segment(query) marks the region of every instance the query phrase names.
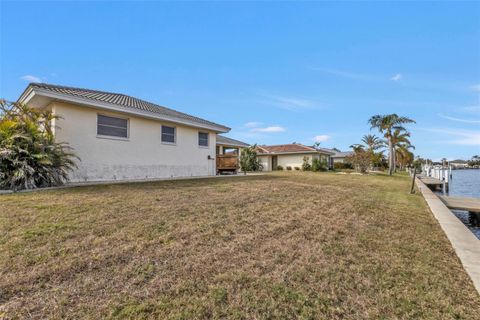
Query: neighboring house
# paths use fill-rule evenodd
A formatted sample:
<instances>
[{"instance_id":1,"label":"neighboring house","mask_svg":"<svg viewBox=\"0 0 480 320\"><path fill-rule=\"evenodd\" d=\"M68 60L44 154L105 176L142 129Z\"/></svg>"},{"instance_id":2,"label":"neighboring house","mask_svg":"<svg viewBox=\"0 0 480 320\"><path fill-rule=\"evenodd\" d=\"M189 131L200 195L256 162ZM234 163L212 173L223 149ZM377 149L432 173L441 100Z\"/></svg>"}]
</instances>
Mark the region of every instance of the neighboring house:
<instances>
[{"instance_id":1,"label":"neighboring house","mask_svg":"<svg viewBox=\"0 0 480 320\"><path fill-rule=\"evenodd\" d=\"M215 161L217 141L217 134L228 132L231 128L126 95L92 90L53 85L32 83L25 90L18 101L33 107L51 110L54 115L60 116L60 119L54 121L56 141L66 142L73 148L76 155L82 160L78 162L78 168L71 173L71 181L93 181L143 179L170 177L207 176L217 174Z\"/></svg>"},{"instance_id":2,"label":"neighboring house","mask_svg":"<svg viewBox=\"0 0 480 320\"><path fill-rule=\"evenodd\" d=\"M216 166L217 174L226 173L224 172L236 173L240 169L239 160L240 155L243 148L248 148L249 145L241 141L226 137L221 135L217 135L216 146Z\"/></svg>"},{"instance_id":3,"label":"neighboring house","mask_svg":"<svg viewBox=\"0 0 480 320\"><path fill-rule=\"evenodd\" d=\"M293 169L297 167L301 168L305 157L309 159L311 165L313 158L317 158L329 163L329 158L332 153L323 149L317 149L297 143L278 145L264 146L266 145L257 146L257 155L263 166L263 171L268 171L277 170L277 166L282 166L284 169L289 166Z\"/></svg>"},{"instance_id":4,"label":"neighboring house","mask_svg":"<svg viewBox=\"0 0 480 320\"><path fill-rule=\"evenodd\" d=\"M345 152L334 150L336 149L325 149L330 151L333 152L333 153L330 158L330 167L333 168L335 163L344 163L346 162L346 158L354 154L352 153L354 152L350 151Z\"/></svg>"},{"instance_id":5,"label":"neighboring house","mask_svg":"<svg viewBox=\"0 0 480 320\"><path fill-rule=\"evenodd\" d=\"M469 165L467 161L463 160L454 160L449 162L449 164L453 167L451 168L458 169L463 169L469 167Z\"/></svg>"}]
</instances>

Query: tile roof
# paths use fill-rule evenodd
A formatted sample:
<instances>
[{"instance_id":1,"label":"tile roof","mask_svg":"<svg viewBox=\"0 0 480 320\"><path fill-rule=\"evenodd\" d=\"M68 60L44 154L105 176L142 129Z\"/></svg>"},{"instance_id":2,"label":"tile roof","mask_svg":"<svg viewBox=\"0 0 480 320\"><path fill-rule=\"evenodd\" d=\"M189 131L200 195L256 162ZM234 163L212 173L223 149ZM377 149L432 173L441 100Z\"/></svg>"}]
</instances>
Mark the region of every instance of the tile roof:
<instances>
[{"instance_id":1,"label":"tile roof","mask_svg":"<svg viewBox=\"0 0 480 320\"><path fill-rule=\"evenodd\" d=\"M211 126L223 128L227 131L231 129L224 126L207 120L184 113L162 106L143 100L123 94L87 89L48 84L40 83L31 83L27 89L29 88L45 90L50 92L72 97L76 97L86 99L95 102L108 103L127 108L128 109L136 110L180 120L185 120L194 124Z\"/></svg>"},{"instance_id":2,"label":"tile roof","mask_svg":"<svg viewBox=\"0 0 480 320\"><path fill-rule=\"evenodd\" d=\"M249 144L245 143L241 141L226 137L221 135L217 135L216 143L218 144L225 145L237 146L244 147L249 147Z\"/></svg>"},{"instance_id":3,"label":"tile roof","mask_svg":"<svg viewBox=\"0 0 480 320\"><path fill-rule=\"evenodd\" d=\"M301 144L293 143L294 144L274 145L268 146L264 145L258 146L258 152L262 154L262 153L266 154L287 153L308 153L317 152L317 150L311 147L306 146Z\"/></svg>"}]
</instances>

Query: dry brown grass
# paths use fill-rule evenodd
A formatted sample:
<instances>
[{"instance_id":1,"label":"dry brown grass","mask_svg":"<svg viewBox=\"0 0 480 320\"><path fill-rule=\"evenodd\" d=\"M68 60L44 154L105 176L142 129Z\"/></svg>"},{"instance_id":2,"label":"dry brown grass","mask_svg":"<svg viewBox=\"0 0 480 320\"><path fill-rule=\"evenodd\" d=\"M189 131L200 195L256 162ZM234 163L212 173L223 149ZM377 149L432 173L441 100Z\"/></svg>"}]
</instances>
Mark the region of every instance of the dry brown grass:
<instances>
[{"instance_id":1,"label":"dry brown grass","mask_svg":"<svg viewBox=\"0 0 480 320\"><path fill-rule=\"evenodd\" d=\"M216 318L243 319L280 319L291 318L314 319L406 319L479 319L480 299L436 221L428 211L421 196L408 194L409 182L406 177L358 176L315 173L288 172L264 176L100 186L0 196L0 317L13 318L115 318L203 319Z\"/></svg>"}]
</instances>

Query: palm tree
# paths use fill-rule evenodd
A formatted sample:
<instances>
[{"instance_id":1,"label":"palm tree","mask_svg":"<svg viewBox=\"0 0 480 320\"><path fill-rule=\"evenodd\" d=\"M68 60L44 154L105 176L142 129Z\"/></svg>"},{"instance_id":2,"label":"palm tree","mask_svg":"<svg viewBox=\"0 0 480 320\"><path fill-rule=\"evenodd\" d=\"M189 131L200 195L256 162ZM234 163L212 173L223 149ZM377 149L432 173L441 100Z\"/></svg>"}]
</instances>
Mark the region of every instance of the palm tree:
<instances>
[{"instance_id":1,"label":"palm tree","mask_svg":"<svg viewBox=\"0 0 480 320\"><path fill-rule=\"evenodd\" d=\"M354 144L349 146L351 149L352 147L352 149L354 152L365 151L364 148L365 147L361 144Z\"/></svg>"},{"instance_id":2,"label":"palm tree","mask_svg":"<svg viewBox=\"0 0 480 320\"><path fill-rule=\"evenodd\" d=\"M371 129L376 128L383 134L387 142L389 152L388 156L389 160L389 175L393 175L395 165L394 158L394 148L392 139L393 135L392 131L397 129L405 131L407 130L402 125L410 123L415 123L415 121L407 117L399 116L396 114L390 114L388 115L375 115L370 118L368 122L371 126Z\"/></svg>"},{"instance_id":3,"label":"palm tree","mask_svg":"<svg viewBox=\"0 0 480 320\"><path fill-rule=\"evenodd\" d=\"M59 119L50 112L31 108L25 105L0 100L0 189L10 189L15 190L60 185L67 181L69 172L76 167L75 159L78 159L66 143L56 142L52 128L52 119Z\"/></svg>"},{"instance_id":4,"label":"palm tree","mask_svg":"<svg viewBox=\"0 0 480 320\"><path fill-rule=\"evenodd\" d=\"M401 144L396 147L395 154L395 159L396 163L398 163L400 167L400 169L403 169L408 165L412 163L414 159L414 155L409 149L414 147L410 145L405 144Z\"/></svg>"},{"instance_id":5,"label":"palm tree","mask_svg":"<svg viewBox=\"0 0 480 320\"><path fill-rule=\"evenodd\" d=\"M368 148L368 150L373 152L376 150L377 150L382 147L382 141L377 136L370 134L369 135L365 135L362 139L362 141Z\"/></svg>"},{"instance_id":6,"label":"palm tree","mask_svg":"<svg viewBox=\"0 0 480 320\"><path fill-rule=\"evenodd\" d=\"M397 164L397 158L401 156L403 161L409 159L414 156L408 149L416 149L411 143L409 139L410 137L410 133L400 129L396 129L392 135L392 142L394 150L393 157L394 155L394 171Z\"/></svg>"}]
</instances>

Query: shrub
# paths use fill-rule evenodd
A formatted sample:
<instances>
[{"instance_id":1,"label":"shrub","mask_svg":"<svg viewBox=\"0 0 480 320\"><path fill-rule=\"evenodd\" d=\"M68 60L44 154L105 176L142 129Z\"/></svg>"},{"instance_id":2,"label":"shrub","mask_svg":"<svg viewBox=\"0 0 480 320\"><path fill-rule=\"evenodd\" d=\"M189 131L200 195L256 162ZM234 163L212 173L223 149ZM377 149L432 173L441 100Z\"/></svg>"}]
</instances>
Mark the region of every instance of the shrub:
<instances>
[{"instance_id":1,"label":"shrub","mask_svg":"<svg viewBox=\"0 0 480 320\"><path fill-rule=\"evenodd\" d=\"M56 142L52 129L52 120L60 118L49 111L41 111L22 104L7 102L1 99L0 104L0 188L14 190L29 189L62 185L68 178L69 171L76 167L73 158L78 158L71 152L72 148L65 143Z\"/></svg>"},{"instance_id":2,"label":"shrub","mask_svg":"<svg viewBox=\"0 0 480 320\"><path fill-rule=\"evenodd\" d=\"M296 166L293 168L297 171L301 170L299 169L301 168Z\"/></svg>"},{"instance_id":3,"label":"shrub","mask_svg":"<svg viewBox=\"0 0 480 320\"><path fill-rule=\"evenodd\" d=\"M286 170L291 171L292 169L292 167L290 166L286 166Z\"/></svg>"},{"instance_id":4,"label":"shrub","mask_svg":"<svg viewBox=\"0 0 480 320\"><path fill-rule=\"evenodd\" d=\"M334 169L338 170L347 169L353 169L353 167L351 163L347 163L335 162L334 165Z\"/></svg>"},{"instance_id":5,"label":"shrub","mask_svg":"<svg viewBox=\"0 0 480 320\"><path fill-rule=\"evenodd\" d=\"M314 158L312 161L311 170L315 172L321 171L325 171L328 169L326 160L322 159Z\"/></svg>"},{"instance_id":6,"label":"shrub","mask_svg":"<svg viewBox=\"0 0 480 320\"><path fill-rule=\"evenodd\" d=\"M309 157L305 156L303 159L302 170L305 171L310 171L311 169L311 165L309 159Z\"/></svg>"},{"instance_id":7,"label":"shrub","mask_svg":"<svg viewBox=\"0 0 480 320\"><path fill-rule=\"evenodd\" d=\"M240 158L240 166L242 171L246 173L246 171L260 171L264 168L260 160L259 158L258 160L256 149L256 145L254 145L249 147L242 150Z\"/></svg>"},{"instance_id":8,"label":"shrub","mask_svg":"<svg viewBox=\"0 0 480 320\"><path fill-rule=\"evenodd\" d=\"M283 171L284 168L280 165L277 165L276 170Z\"/></svg>"},{"instance_id":9,"label":"shrub","mask_svg":"<svg viewBox=\"0 0 480 320\"><path fill-rule=\"evenodd\" d=\"M371 156L369 152L362 149L359 149L355 150L353 155L347 157L349 163L352 163L356 170L360 172L361 173L366 173L368 169L370 166L371 160Z\"/></svg>"}]
</instances>

